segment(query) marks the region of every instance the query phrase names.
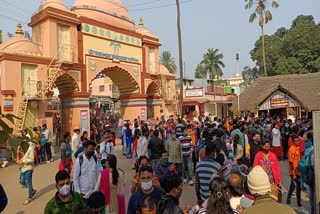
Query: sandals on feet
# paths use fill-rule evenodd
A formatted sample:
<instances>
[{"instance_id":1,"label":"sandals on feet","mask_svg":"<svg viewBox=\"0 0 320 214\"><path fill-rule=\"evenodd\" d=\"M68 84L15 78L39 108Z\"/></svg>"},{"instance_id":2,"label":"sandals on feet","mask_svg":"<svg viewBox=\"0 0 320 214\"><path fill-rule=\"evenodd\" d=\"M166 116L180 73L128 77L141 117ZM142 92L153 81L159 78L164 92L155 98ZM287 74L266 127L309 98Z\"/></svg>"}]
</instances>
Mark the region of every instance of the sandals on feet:
<instances>
[{"instance_id":1,"label":"sandals on feet","mask_svg":"<svg viewBox=\"0 0 320 214\"><path fill-rule=\"evenodd\" d=\"M30 204L29 203L33 200L29 198L28 199L27 198L23 204L24 205Z\"/></svg>"}]
</instances>

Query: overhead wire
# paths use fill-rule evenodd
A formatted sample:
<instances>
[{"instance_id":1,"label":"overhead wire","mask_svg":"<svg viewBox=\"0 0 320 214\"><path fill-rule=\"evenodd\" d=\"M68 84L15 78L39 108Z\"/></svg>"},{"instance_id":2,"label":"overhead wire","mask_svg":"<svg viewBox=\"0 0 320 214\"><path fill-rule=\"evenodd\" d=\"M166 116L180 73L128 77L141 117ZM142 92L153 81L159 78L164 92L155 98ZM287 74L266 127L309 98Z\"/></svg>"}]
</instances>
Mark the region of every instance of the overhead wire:
<instances>
[{"instance_id":1,"label":"overhead wire","mask_svg":"<svg viewBox=\"0 0 320 214\"><path fill-rule=\"evenodd\" d=\"M16 10L15 12L13 8L8 8L3 6L5 5L1 4L0 5L0 13L9 14L14 14L15 18L20 18L18 19L26 20L28 16L29 18L30 14L26 15L22 14L18 14L17 16Z\"/></svg>"},{"instance_id":2,"label":"overhead wire","mask_svg":"<svg viewBox=\"0 0 320 214\"><path fill-rule=\"evenodd\" d=\"M154 1L150 1L136 4L128 5L126 5L126 8L139 6L144 5L150 4L155 2L159 2L162 0L152 0Z\"/></svg>"},{"instance_id":3,"label":"overhead wire","mask_svg":"<svg viewBox=\"0 0 320 214\"><path fill-rule=\"evenodd\" d=\"M122 6L124 7L122 8L117 7L111 8L106 9L113 12L118 12L123 10L123 8L127 9L129 12L132 11L138 11L149 10L154 9L167 7L171 6L176 5L176 3L164 4L165 5L154 6L146 8L130 9L131 8L145 5L152 4L157 2L159 3L163 3L165 1L173 1L171 0L150 0L152 1L148 1L140 3L129 5ZM193 1L191 0L188 0L180 2L181 4Z\"/></svg>"},{"instance_id":4,"label":"overhead wire","mask_svg":"<svg viewBox=\"0 0 320 214\"><path fill-rule=\"evenodd\" d=\"M176 3L172 3L170 4L169 4L157 6L146 8L139 9L129 10L132 11L141 11L155 9L161 8L168 7L176 5ZM186 1L181 1L180 4L184 4L193 1L191 0L184 0Z\"/></svg>"},{"instance_id":5,"label":"overhead wire","mask_svg":"<svg viewBox=\"0 0 320 214\"><path fill-rule=\"evenodd\" d=\"M5 15L1 13L0 12L0 16L5 18L16 22L20 22L24 24L29 24L25 21L19 20L15 18L13 18L9 16Z\"/></svg>"},{"instance_id":6,"label":"overhead wire","mask_svg":"<svg viewBox=\"0 0 320 214\"><path fill-rule=\"evenodd\" d=\"M24 14L29 16L29 13L25 11L27 10L25 8L21 8L18 6L7 0L1 0L3 1L7 3L7 4L12 6L17 9L19 9L22 13L26 13ZM30 12L31 14L31 11Z\"/></svg>"}]
</instances>

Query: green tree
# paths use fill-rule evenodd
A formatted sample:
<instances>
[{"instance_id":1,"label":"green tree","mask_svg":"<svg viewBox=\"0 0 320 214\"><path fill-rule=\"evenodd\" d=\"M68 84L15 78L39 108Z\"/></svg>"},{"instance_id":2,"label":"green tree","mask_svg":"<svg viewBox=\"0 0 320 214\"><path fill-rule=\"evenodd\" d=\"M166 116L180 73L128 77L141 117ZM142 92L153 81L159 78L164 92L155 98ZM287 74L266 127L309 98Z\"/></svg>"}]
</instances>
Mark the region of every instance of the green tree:
<instances>
[{"instance_id":1,"label":"green tree","mask_svg":"<svg viewBox=\"0 0 320 214\"><path fill-rule=\"evenodd\" d=\"M245 9L252 9L254 6L254 12L250 15L249 20L250 23L253 23L258 17L259 21L259 25L261 29L262 45L263 64L264 72L265 76L267 76L267 71L265 55L265 50L264 31L264 25L268 23L268 22L272 20L272 14L268 8L269 2L268 0L245 0L245 2L247 2L245 6ZM275 0L271 1L271 8L275 8L279 7L279 5Z\"/></svg>"},{"instance_id":2,"label":"green tree","mask_svg":"<svg viewBox=\"0 0 320 214\"><path fill-rule=\"evenodd\" d=\"M279 75L294 74L298 74L307 73L307 72L303 67L303 65L299 62L297 58L293 57L289 57L289 58L280 58L274 69L276 74Z\"/></svg>"},{"instance_id":3,"label":"green tree","mask_svg":"<svg viewBox=\"0 0 320 214\"><path fill-rule=\"evenodd\" d=\"M224 58L223 54L217 52L220 50L211 48L207 50L207 51L203 56L203 58L201 62L200 61L200 66L202 66L207 75L208 74L211 80L212 79L213 80L212 83L212 90L214 86L214 80L214 79L222 76L223 74L222 68L226 67L224 66L226 65L222 62L223 56Z\"/></svg>"},{"instance_id":4,"label":"green tree","mask_svg":"<svg viewBox=\"0 0 320 214\"><path fill-rule=\"evenodd\" d=\"M204 65L198 64L196 69L195 70L195 78L200 78L205 79L207 75L207 73L204 67L202 66Z\"/></svg>"},{"instance_id":5,"label":"green tree","mask_svg":"<svg viewBox=\"0 0 320 214\"><path fill-rule=\"evenodd\" d=\"M255 45L254 49L250 52L252 60L256 62L256 66L264 73L264 63L266 64L267 76L272 76L277 74L274 71L274 67L275 67L279 58L281 58L282 54L283 38L281 38L285 35L281 35L284 33L282 28L279 32L277 31L275 35L271 36L265 35L265 44L266 44L265 48L266 52L265 57L265 63L263 59L262 43L262 39L260 38L255 44Z\"/></svg>"},{"instance_id":6,"label":"green tree","mask_svg":"<svg viewBox=\"0 0 320 214\"><path fill-rule=\"evenodd\" d=\"M268 76L276 75L295 74L314 72L320 72L320 24L316 24L312 16L307 16L299 15L293 21L290 29L280 28L272 35L265 35L265 45L266 53L265 57ZM262 45L262 38L256 41L254 48L250 52L252 60L255 62L261 71L263 66Z\"/></svg>"},{"instance_id":7,"label":"green tree","mask_svg":"<svg viewBox=\"0 0 320 214\"><path fill-rule=\"evenodd\" d=\"M14 124L14 118L17 118L14 115L10 114L2 114L1 110L0 113L0 144L2 144L7 141L9 137L13 135L13 128L10 127L10 123L13 124Z\"/></svg>"},{"instance_id":8,"label":"green tree","mask_svg":"<svg viewBox=\"0 0 320 214\"><path fill-rule=\"evenodd\" d=\"M244 82L240 85L243 86L247 86L251 84L254 80L261 76L262 76L262 72L256 67L250 68L249 66L245 66L243 69L242 74L242 78L243 76Z\"/></svg>"},{"instance_id":9,"label":"green tree","mask_svg":"<svg viewBox=\"0 0 320 214\"><path fill-rule=\"evenodd\" d=\"M161 55L160 56L160 63L166 67L169 71L169 72L173 74L176 73L177 69L177 64L176 66L175 58L173 58L171 52L169 51L163 51Z\"/></svg>"}]
</instances>

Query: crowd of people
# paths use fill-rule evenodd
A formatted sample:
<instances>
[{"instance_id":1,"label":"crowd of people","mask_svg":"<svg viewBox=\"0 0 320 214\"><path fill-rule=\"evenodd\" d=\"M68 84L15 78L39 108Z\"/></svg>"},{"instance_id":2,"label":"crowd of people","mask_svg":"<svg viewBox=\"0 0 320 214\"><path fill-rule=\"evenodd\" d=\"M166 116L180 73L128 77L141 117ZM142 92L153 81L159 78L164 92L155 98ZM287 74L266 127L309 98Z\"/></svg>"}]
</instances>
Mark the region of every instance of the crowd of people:
<instances>
[{"instance_id":1,"label":"crowd of people","mask_svg":"<svg viewBox=\"0 0 320 214\"><path fill-rule=\"evenodd\" d=\"M135 178L143 174L139 174L133 179L131 191L133 194L129 201L128 213L133 213L140 208L143 196L150 195L155 201L157 213L167 213L163 211L174 206L164 207L162 200L169 201L168 196L164 196L159 199L159 195L153 195L153 191L160 193L155 187L160 187L168 195L180 195L181 190L180 185L186 183L191 186L195 185L195 190L198 200L196 204L202 207L199 213L205 213L205 209L210 207L211 213L250 213L259 208L257 204L261 204L266 207L265 212L270 211L276 207L288 213L294 212L289 206L280 206L282 202L291 206L291 198L294 191L297 199L297 212L308 213L302 205L301 196L301 190L309 191L311 213L315 213L313 136L311 120L296 118L295 122L277 117L263 116L255 118L227 119L223 120L209 117L199 117L197 121L185 119L175 119L171 116L166 122L162 117L158 124L152 129L142 121L134 120L132 129L126 123L118 136L122 139L123 151L124 156L132 159L138 172L147 173L147 184L140 181L141 189L136 190L139 180ZM291 181L286 200L283 200L282 191L282 183L280 161L288 161L288 171L282 173L290 175ZM166 186L173 175L181 178L181 182L169 182L176 187ZM220 191L216 194L212 194L216 188ZM175 204L179 205L179 196ZM176 194L171 193L173 187ZM276 203L278 205L268 204L270 202ZM307 185L310 190L305 190ZM148 170L145 165L150 166ZM223 207L223 200L226 200ZM176 213L172 211L168 213Z\"/></svg>"},{"instance_id":2,"label":"crowd of people","mask_svg":"<svg viewBox=\"0 0 320 214\"><path fill-rule=\"evenodd\" d=\"M85 130L81 135L80 128L76 127L73 134L65 131L60 148L61 159L59 165L59 170L55 178L57 191L55 195L46 205L45 213L126 213L130 214L143 213L162 213L166 214L195 213L224 213L296 213L290 206L294 190L297 201L297 210L303 213L308 213L302 205L301 198L301 191L309 187L311 213L315 214L315 196L314 163L312 129L310 121L297 118L295 122L277 117L267 117L232 119L228 118L224 120L208 117L200 117L196 120L174 118L170 116L167 121L162 117L156 126L151 127L143 121L134 120L132 124L128 122L119 121L119 128L117 134L110 129L98 128L94 122L91 126L91 136ZM30 203L37 192L32 186L32 176L34 165L52 161L50 146L50 132L46 131L48 127L44 126L34 130L38 143L29 142L29 147L26 153L20 155L17 161L21 170L20 184L28 189L28 197L24 204ZM181 208L179 200L183 190L183 184L194 186L197 200L190 206ZM136 172L131 181L127 186L124 177L125 172L117 167L118 158L131 159L133 168ZM286 173L290 176L291 181L286 200L282 196L282 179L281 175ZM116 157L115 153L116 138L121 142L123 157ZM279 161L288 161L288 172L281 172ZM128 201L129 206L125 207L125 189L129 189L132 194Z\"/></svg>"}]
</instances>

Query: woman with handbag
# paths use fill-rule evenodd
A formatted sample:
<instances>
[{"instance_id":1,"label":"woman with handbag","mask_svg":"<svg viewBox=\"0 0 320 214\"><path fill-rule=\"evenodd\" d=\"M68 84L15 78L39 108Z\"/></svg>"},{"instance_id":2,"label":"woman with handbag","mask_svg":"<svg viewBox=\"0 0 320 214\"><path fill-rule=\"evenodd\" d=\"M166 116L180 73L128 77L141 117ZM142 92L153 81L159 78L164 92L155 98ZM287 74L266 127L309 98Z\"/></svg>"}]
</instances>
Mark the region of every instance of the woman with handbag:
<instances>
[{"instance_id":1,"label":"woman with handbag","mask_svg":"<svg viewBox=\"0 0 320 214\"><path fill-rule=\"evenodd\" d=\"M271 147L271 142L268 140L262 142L262 149L255 156L253 167L257 166L258 165L262 167L267 172L271 186L271 196L274 200L279 202L280 204L282 200L281 181L282 181L280 167L277 156L272 152L270 151Z\"/></svg>"}]
</instances>

